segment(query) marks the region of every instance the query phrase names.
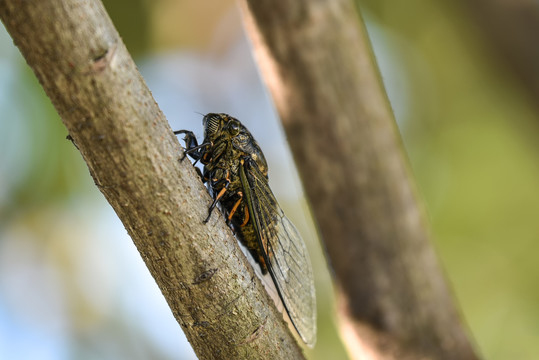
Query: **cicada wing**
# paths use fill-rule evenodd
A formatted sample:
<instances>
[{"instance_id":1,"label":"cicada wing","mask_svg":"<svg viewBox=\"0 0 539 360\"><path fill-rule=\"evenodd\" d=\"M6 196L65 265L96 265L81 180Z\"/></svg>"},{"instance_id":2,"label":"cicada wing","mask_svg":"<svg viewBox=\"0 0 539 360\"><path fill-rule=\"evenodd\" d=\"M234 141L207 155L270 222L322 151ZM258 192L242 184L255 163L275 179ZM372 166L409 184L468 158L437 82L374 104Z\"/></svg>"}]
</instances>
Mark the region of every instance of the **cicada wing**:
<instances>
[{"instance_id":1,"label":"cicada wing","mask_svg":"<svg viewBox=\"0 0 539 360\"><path fill-rule=\"evenodd\" d=\"M240 168L240 178L244 189L250 215L255 227L259 243L263 251L268 270L275 284L276 288L291 321L301 338L308 346L312 347L316 341L316 305L313 273L309 256L304 242L296 228L286 216L278 204L270 188L266 177L260 172L255 164L250 164L247 159Z\"/></svg>"}]
</instances>

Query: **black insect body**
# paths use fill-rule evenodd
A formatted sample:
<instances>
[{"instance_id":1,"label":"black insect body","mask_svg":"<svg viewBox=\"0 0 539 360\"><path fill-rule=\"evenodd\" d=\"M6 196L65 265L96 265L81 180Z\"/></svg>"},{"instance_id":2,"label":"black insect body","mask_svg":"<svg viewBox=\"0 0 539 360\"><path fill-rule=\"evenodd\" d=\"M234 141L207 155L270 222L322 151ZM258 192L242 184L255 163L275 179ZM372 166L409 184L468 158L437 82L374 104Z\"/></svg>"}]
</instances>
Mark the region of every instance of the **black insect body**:
<instances>
[{"instance_id":1,"label":"black insect body","mask_svg":"<svg viewBox=\"0 0 539 360\"><path fill-rule=\"evenodd\" d=\"M269 272L290 319L303 341L309 346L313 346L316 340L316 309L314 284L311 265L307 250L299 233L280 208L268 184L268 170L265 158L258 144L249 131L236 119L226 114L209 113L203 117L204 141L199 146L193 132L185 130L175 131L175 134L185 134L186 154L204 165L202 179L207 185L214 199L205 222L208 221L215 206L220 202L228 221L232 224L238 238L248 249L261 268L263 274Z\"/></svg>"}]
</instances>

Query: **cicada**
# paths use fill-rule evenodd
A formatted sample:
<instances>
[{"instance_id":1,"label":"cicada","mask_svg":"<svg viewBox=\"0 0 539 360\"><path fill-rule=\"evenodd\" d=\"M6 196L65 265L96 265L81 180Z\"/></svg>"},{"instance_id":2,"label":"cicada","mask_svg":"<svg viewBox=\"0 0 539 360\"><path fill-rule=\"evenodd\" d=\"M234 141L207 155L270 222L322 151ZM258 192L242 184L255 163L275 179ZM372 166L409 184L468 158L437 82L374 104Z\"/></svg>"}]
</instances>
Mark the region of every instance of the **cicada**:
<instances>
[{"instance_id":1,"label":"cicada","mask_svg":"<svg viewBox=\"0 0 539 360\"><path fill-rule=\"evenodd\" d=\"M204 139L200 146L193 132L186 130L175 131L174 134L185 134L184 140L186 145L185 154L204 165L201 175L213 197L205 223L209 220L213 210L219 204L240 242L246 247L260 267L263 274L269 273L285 309L294 327L303 341L309 346L313 346L316 340L316 310L314 280L310 260L305 244L296 228L284 214L269 186L267 162L259 145L245 126L238 120L226 114L220 113L211 113L203 116Z\"/></svg>"}]
</instances>

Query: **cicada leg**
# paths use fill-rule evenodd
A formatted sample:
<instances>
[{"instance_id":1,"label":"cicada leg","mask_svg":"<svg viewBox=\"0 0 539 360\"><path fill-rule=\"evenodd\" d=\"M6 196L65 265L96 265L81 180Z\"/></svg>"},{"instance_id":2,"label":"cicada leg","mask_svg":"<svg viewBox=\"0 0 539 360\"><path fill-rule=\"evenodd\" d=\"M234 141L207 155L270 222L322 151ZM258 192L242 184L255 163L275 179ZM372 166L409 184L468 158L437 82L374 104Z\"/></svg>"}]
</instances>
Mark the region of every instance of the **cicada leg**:
<instances>
[{"instance_id":1,"label":"cicada leg","mask_svg":"<svg viewBox=\"0 0 539 360\"><path fill-rule=\"evenodd\" d=\"M232 219L232 218L236 212L243 198L243 193L240 191L238 191L237 194L239 197L239 198L234 205L230 211L227 218L227 222L230 223L230 222Z\"/></svg>"},{"instance_id":2,"label":"cicada leg","mask_svg":"<svg viewBox=\"0 0 539 360\"><path fill-rule=\"evenodd\" d=\"M193 132L186 130L178 130L174 131L174 135L185 134L184 139L186 149L181 160L182 162L188 154L190 156L195 160L194 164L202 158L205 152L202 150L211 144L205 143L199 145L196 137Z\"/></svg>"},{"instance_id":3,"label":"cicada leg","mask_svg":"<svg viewBox=\"0 0 539 360\"><path fill-rule=\"evenodd\" d=\"M211 214L213 210L216 206L219 200L223 197L227 190L229 185L230 185L230 173L227 169L225 178L217 181L216 182L211 184L212 188L214 187L218 187L221 183L225 183L221 189L214 198L214 202L210 205L207 218L204 220L204 224L208 222L211 216Z\"/></svg>"}]
</instances>

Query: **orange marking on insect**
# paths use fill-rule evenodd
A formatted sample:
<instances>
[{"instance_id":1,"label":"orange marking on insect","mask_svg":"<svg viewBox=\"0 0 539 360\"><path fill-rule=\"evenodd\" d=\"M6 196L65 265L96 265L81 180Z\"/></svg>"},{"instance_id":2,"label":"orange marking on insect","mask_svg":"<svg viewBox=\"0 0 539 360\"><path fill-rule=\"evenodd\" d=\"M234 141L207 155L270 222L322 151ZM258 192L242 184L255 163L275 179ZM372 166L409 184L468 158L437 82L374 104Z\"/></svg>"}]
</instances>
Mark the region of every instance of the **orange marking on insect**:
<instances>
[{"instance_id":1,"label":"orange marking on insect","mask_svg":"<svg viewBox=\"0 0 539 360\"><path fill-rule=\"evenodd\" d=\"M224 195L227 190L227 188L228 187L224 186L223 187L218 194L216 198L216 200L218 200ZM230 172L227 170L226 174L225 179L229 184L230 182ZM214 179L214 181L217 181L217 179Z\"/></svg>"},{"instance_id":2,"label":"orange marking on insect","mask_svg":"<svg viewBox=\"0 0 539 360\"><path fill-rule=\"evenodd\" d=\"M243 194L241 191L237 193L240 197L234 205L230 212L228 216L228 220L230 221L235 213L242 200L243 196Z\"/></svg>"},{"instance_id":3,"label":"orange marking on insect","mask_svg":"<svg viewBox=\"0 0 539 360\"><path fill-rule=\"evenodd\" d=\"M244 220L242 224L241 223L240 227L243 227L248 223L249 219L249 212L247 207L244 207L245 213Z\"/></svg>"},{"instance_id":4,"label":"orange marking on insect","mask_svg":"<svg viewBox=\"0 0 539 360\"><path fill-rule=\"evenodd\" d=\"M224 194L227 190L226 187L223 187L218 194L216 198L216 200L219 200Z\"/></svg>"}]
</instances>

